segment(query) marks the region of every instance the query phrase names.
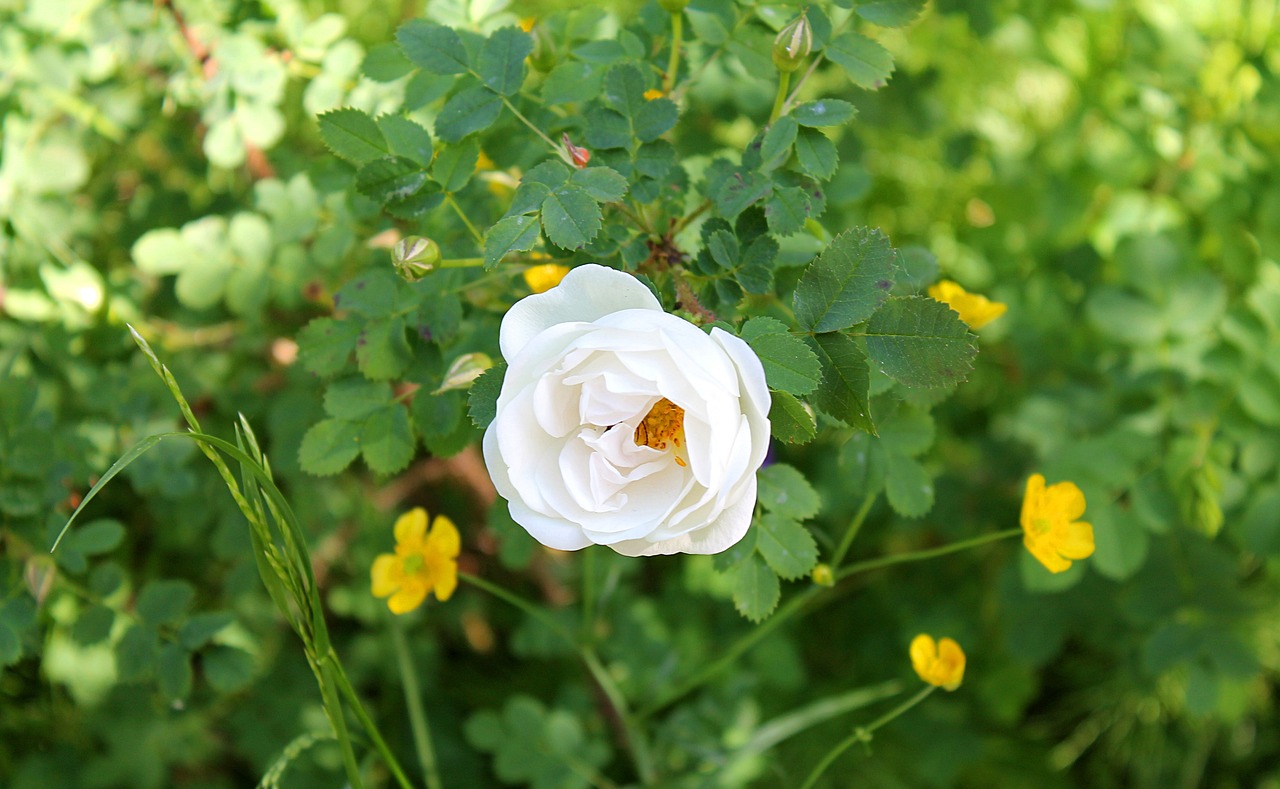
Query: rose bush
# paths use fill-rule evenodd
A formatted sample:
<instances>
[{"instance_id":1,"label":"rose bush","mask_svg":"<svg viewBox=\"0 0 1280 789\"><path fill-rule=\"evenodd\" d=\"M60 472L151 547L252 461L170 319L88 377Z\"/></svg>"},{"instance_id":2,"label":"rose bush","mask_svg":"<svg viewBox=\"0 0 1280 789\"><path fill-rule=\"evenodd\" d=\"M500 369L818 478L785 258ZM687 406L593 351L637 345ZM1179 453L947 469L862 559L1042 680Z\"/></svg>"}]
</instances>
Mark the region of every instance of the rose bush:
<instances>
[{"instance_id":1,"label":"rose bush","mask_svg":"<svg viewBox=\"0 0 1280 789\"><path fill-rule=\"evenodd\" d=\"M764 460L770 433L770 398L761 362L744 341L716 327L708 333L665 311L645 285L628 274L594 264L573 269L558 286L515 303L501 322L500 347L508 365L494 417L483 438L484 458L498 491L509 502L511 517L545 546L568 551L599 543L630 556L722 552L742 538L750 524L756 500L756 472Z\"/></svg>"}]
</instances>

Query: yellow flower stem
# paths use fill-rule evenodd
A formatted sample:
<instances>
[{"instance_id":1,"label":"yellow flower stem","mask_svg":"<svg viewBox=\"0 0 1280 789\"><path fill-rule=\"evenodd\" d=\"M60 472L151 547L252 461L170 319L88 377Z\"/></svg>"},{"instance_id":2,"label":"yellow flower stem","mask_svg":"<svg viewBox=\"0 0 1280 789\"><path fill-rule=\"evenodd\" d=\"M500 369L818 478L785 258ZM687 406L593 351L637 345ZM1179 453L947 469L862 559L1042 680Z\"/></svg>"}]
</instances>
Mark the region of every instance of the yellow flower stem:
<instances>
[{"instance_id":1,"label":"yellow flower stem","mask_svg":"<svg viewBox=\"0 0 1280 789\"><path fill-rule=\"evenodd\" d=\"M333 669L332 673L338 684L338 688L347 699L357 719L391 772L397 783L403 789L414 789L396 758L381 735L376 725L365 710L359 697L347 676L335 653L330 649L327 658Z\"/></svg>"},{"instance_id":2,"label":"yellow flower stem","mask_svg":"<svg viewBox=\"0 0 1280 789\"><path fill-rule=\"evenodd\" d=\"M826 754L809 775L801 789L811 789L829 766L846 750L857 742L870 743L872 736L875 731L903 714L932 694L938 687L927 685L917 693L867 726L856 728L851 735Z\"/></svg>"},{"instance_id":3,"label":"yellow flower stem","mask_svg":"<svg viewBox=\"0 0 1280 789\"><path fill-rule=\"evenodd\" d=\"M474 239L482 249L484 245L484 237L470 220L456 201L451 193L445 193L445 199L446 201L462 221Z\"/></svg>"},{"instance_id":4,"label":"yellow flower stem","mask_svg":"<svg viewBox=\"0 0 1280 789\"><path fill-rule=\"evenodd\" d=\"M839 545L833 554L829 564L833 567L838 568L846 556L856 536L860 530L870 510L877 498L877 493L873 492L867 495L859 509L851 521Z\"/></svg>"},{"instance_id":5,"label":"yellow flower stem","mask_svg":"<svg viewBox=\"0 0 1280 789\"><path fill-rule=\"evenodd\" d=\"M780 71L775 101L768 122L771 126L781 116L791 79L791 73L786 71Z\"/></svg>"},{"instance_id":6,"label":"yellow flower stem","mask_svg":"<svg viewBox=\"0 0 1280 789\"><path fill-rule=\"evenodd\" d=\"M432 745L429 726L422 702L422 697L411 655L405 635L403 622L399 617L393 616L390 629L397 658L398 669L401 676L415 749L425 778L428 789L443 789Z\"/></svg>"},{"instance_id":7,"label":"yellow flower stem","mask_svg":"<svg viewBox=\"0 0 1280 789\"><path fill-rule=\"evenodd\" d=\"M680 61L680 52L683 34L683 10L671 12L672 32L671 50L667 68L663 81L663 92L669 95L675 83Z\"/></svg>"},{"instance_id":8,"label":"yellow flower stem","mask_svg":"<svg viewBox=\"0 0 1280 789\"><path fill-rule=\"evenodd\" d=\"M665 708L712 679L720 673L735 664L739 657L796 614L817 597L832 592L832 588L814 585L790 599L765 621L748 632L731 645L715 660L638 711L637 719L644 720ZM862 572L883 567L923 560L953 553L1021 534L1021 529L1012 529L966 540L937 548L883 557L852 564L836 572L837 582Z\"/></svg>"}]
</instances>

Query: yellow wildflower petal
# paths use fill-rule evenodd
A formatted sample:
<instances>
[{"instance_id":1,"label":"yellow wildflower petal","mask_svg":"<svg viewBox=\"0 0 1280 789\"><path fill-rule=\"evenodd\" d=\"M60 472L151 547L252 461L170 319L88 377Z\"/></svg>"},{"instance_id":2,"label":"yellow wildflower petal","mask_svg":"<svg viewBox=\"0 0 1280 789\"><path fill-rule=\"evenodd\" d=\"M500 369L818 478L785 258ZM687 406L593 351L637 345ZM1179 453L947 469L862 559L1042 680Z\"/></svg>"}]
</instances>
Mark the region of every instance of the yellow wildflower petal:
<instances>
[{"instance_id":1,"label":"yellow wildflower petal","mask_svg":"<svg viewBox=\"0 0 1280 789\"><path fill-rule=\"evenodd\" d=\"M922 680L928 682L927 675L937 656L937 645L934 639L926 634L919 634L912 640L909 651L913 667Z\"/></svg>"},{"instance_id":2,"label":"yellow wildflower petal","mask_svg":"<svg viewBox=\"0 0 1280 789\"><path fill-rule=\"evenodd\" d=\"M1045 492L1042 506L1046 513L1051 513L1055 519L1060 518L1064 519L1068 522L1075 520L1083 515L1086 507L1085 497L1079 487L1068 481L1063 481L1048 487Z\"/></svg>"},{"instance_id":3,"label":"yellow wildflower petal","mask_svg":"<svg viewBox=\"0 0 1280 789\"><path fill-rule=\"evenodd\" d=\"M377 597L386 597L392 594L400 587L403 576L401 560L392 554L381 554L375 560L371 569L371 590L373 595Z\"/></svg>"},{"instance_id":4,"label":"yellow wildflower petal","mask_svg":"<svg viewBox=\"0 0 1280 789\"><path fill-rule=\"evenodd\" d=\"M398 549L402 547L412 550L420 546L426 533L428 517L426 511L419 507L406 512L397 519L394 528L395 537Z\"/></svg>"},{"instance_id":5,"label":"yellow wildflower petal","mask_svg":"<svg viewBox=\"0 0 1280 789\"><path fill-rule=\"evenodd\" d=\"M427 586L421 579L414 577L408 577L399 591L388 599L388 606L392 613L397 615L407 613L419 607L426 598Z\"/></svg>"},{"instance_id":6,"label":"yellow wildflower petal","mask_svg":"<svg viewBox=\"0 0 1280 789\"><path fill-rule=\"evenodd\" d=\"M643 98L648 101L663 97L665 94L661 89L648 89L643 94Z\"/></svg>"},{"instance_id":7,"label":"yellow wildflower petal","mask_svg":"<svg viewBox=\"0 0 1280 789\"><path fill-rule=\"evenodd\" d=\"M1058 553L1068 559L1086 559L1094 553L1095 545L1093 530L1090 523L1082 522L1075 522L1067 525L1057 547Z\"/></svg>"},{"instance_id":8,"label":"yellow wildflower petal","mask_svg":"<svg viewBox=\"0 0 1280 789\"><path fill-rule=\"evenodd\" d=\"M938 657L937 676L942 687L947 690L954 690L961 684L966 664L966 657L963 651L953 639L943 637L938 644Z\"/></svg>"},{"instance_id":9,"label":"yellow wildflower petal","mask_svg":"<svg viewBox=\"0 0 1280 789\"><path fill-rule=\"evenodd\" d=\"M457 565L456 561L448 560L445 566L441 568L436 578L433 589L438 600L445 601L450 598L457 586Z\"/></svg>"},{"instance_id":10,"label":"yellow wildflower petal","mask_svg":"<svg viewBox=\"0 0 1280 789\"><path fill-rule=\"evenodd\" d=\"M979 329L1006 313L1007 305L989 300L984 296L967 292L958 284L949 280L942 280L929 288L927 292L935 300L946 304L959 314L960 318L973 329Z\"/></svg>"},{"instance_id":11,"label":"yellow wildflower petal","mask_svg":"<svg viewBox=\"0 0 1280 789\"><path fill-rule=\"evenodd\" d=\"M519 20L518 24L522 31L527 33L530 32L536 23L536 17L526 17Z\"/></svg>"},{"instance_id":12,"label":"yellow wildflower petal","mask_svg":"<svg viewBox=\"0 0 1280 789\"><path fill-rule=\"evenodd\" d=\"M1057 574L1070 568L1071 562L1061 557L1053 547L1047 541L1035 539L1028 535L1024 539L1024 545L1032 555L1036 559L1052 573Z\"/></svg>"},{"instance_id":13,"label":"yellow wildflower petal","mask_svg":"<svg viewBox=\"0 0 1280 789\"><path fill-rule=\"evenodd\" d=\"M460 550L460 535L455 525L448 517L441 515L434 519L431 531L426 540L425 551L444 557L451 558L456 557Z\"/></svg>"},{"instance_id":14,"label":"yellow wildflower petal","mask_svg":"<svg viewBox=\"0 0 1280 789\"><path fill-rule=\"evenodd\" d=\"M1039 474L1034 474L1028 479L1025 490L1020 522L1023 529L1029 531L1032 527L1032 522L1041 508L1041 502L1045 489L1045 478Z\"/></svg>"},{"instance_id":15,"label":"yellow wildflower petal","mask_svg":"<svg viewBox=\"0 0 1280 789\"><path fill-rule=\"evenodd\" d=\"M552 263L548 263L531 267L524 272L523 276L530 289L535 293L542 293L558 285L569 272L569 267Z\"/></svg>"}]
</instances>

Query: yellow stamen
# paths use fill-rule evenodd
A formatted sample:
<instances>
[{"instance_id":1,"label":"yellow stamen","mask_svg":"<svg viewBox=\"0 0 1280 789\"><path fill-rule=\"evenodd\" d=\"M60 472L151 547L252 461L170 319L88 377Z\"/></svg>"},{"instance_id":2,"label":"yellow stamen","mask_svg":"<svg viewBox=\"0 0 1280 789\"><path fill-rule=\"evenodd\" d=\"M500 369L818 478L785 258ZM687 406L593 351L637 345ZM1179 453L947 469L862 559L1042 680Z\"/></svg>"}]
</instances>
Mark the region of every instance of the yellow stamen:
<instances>
[{"instance_id":1,"label":"yellow stamen","mask_svg":"<svg viewBox=\"0 0 1280 789\"><path fill-rule=\"evenodd\" d=\"M667 448L669 442L678 448L684 443L684 409L664 398L654 405L648 414L636 429L633 439L637 445L663 450Z\"/></svg>"}]
</instances>

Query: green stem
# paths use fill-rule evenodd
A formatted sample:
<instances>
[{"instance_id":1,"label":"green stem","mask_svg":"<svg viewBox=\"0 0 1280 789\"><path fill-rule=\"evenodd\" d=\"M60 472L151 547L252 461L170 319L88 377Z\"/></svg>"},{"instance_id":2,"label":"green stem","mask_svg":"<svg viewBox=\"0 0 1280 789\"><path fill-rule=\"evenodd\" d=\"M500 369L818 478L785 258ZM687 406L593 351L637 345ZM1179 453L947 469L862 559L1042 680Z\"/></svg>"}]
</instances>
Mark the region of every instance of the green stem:
<instances>
[{"instance_id":1,"label":"green stem","mask_svg":"<svg viewBox=\"0 0 1280 789\"><path fill-rule=\"evenodd\" d=\"M505 589L479 577L463 572L458 572L458 578L518 608L536 619L570 643L577 646L577 642L573 635L558 622L535 605L521 597Z\"/></svg>"},{"instance_id":2,"label":"green stem","mask_svg":"<svg viewBox=\"0 0 1280 789\"><path fill-rule=\"evenodd\" d=\"M809 775L801 789L811 789L829 766L846 750L857 742L869 743L874 731L898 717L922 701L936 690L936 686L927 685L909 699L866 726L856 728L851 735L828 752Z\"/></svg>"},{"instance_id":3,"label":"green stem","mask_svg":"<svg viewBox=\"0 0 1280 789\"><path fill-rule=\"evenodd\" d=\"M592 649L588 648L581 648L580 653L584 662L613 707L623 727L628 747L632 755L642 786L656 786L656 775L646 740L622 693Z\"/></svg>"},{"instance_id":4,"label":"green stem","mask_svg":"<svg viewBox=\"0 0 1280 789\"><path fill-rule=\"evenodd\" d=\"M326 658L333 669L333 674L337 681L339 690L346 696L357 719L391 772L397 783L404 789L414 789L398 761L381 735L376 725L365 710L361 701L334 652L331 649Z\"/></svg>"},{"instance_id":5,"label":"green stem","mask_svg":"<svg viewBox=\"0 0 1280 789\"><path fill-rule=\"evenodd\" d=\"M845 558L854 540L866 518L877 497L877 493L873 492L867 495L859 509L850 523L848 528L839 545L832 556L830 563L832 567L838 568Z\"/></svg>"},{"instance_id":6,"label":"green stem","mask_svg":"<svg viewBox=\"0 0 1280 789\"><path fill-rule=\"evenodd\" d=\"M330 666L321 663L315 672L321 692L325 710L340 746L345 769L351 789L362 789L363 783L355 756L340 699L335 691L333 680L335 675ZM318 664L313 663L313 668Z\"/></svg>"},{"instance_id":7,"label":"green stem","mask_svg":"<svg viewBox=\"0 0 1280 789\"><path fill-rule=\"evenodd\" d=\"M683 11L671 11L672 33L671 49L667 69L663 81L663 92L669 95L675 83L680 61L680 51L682 43Z\"/></svg>"},{"instance_id":8,"label":"green stem","mask_svg":"<svg viewBox=\"0 0 1280 789\"><path fill-rule=\"evenodd\" d=\"M786 100L791 78L791 73L786 71L780 71L778 85L774 104L769 119L769 124L773 123L781 116L783 107Z\"/></svg>"},{"instance_id":9,"label":"green stem","mask_svg":"<svg viewBox=\"0 0 1280 789\"><path fill-rule=\"evenodd\" d=\"M445 193L445 199L467 228L472 236L482 249L484 245L484 237L476 228L456 201L451 193Z\"/></svg>"},{"instance_id":10,"label":"green stem","mask_svg":"<svg viewBox=\"0 0 1280 789\"><path fill-rule=\"evenodd\" d=\"M595 622L595 581L596 551L589 548L583 552L583 560L581 564L582 582L582 643L590 644L594 642Z\"/></svg>"},{"instance_id":11,"label":"green stem","mask_svg":"<svg viewBox=\"0 0 1280 789\"><path fill-rule=\"evenodd\" d=\"M555 153L567 164L574 166L572 159L564 148L556 143L519 111L509 99L502 97L503 104L523 123L539 137L550 146Z\"/></svg>"},{"instance_id":12,"label":"green stem","mask_svg":"<svg viewBox=\"0 0 1280 789\"><path fill-rule=\"evenodd\" d=\"M408 710L413 739L419 762L429 789L442 789L443 785L440 778L432 745L428 720L423 707L421 694L404 630L402 621L397 617L392 620L391 631Z\"/></svg>"},{"instance_id":13,"label":"green stem","mask_svg":"<svg viewBox=\"0 0 1280 789\"><path fill-rule=\"evenodd\" d=\"M851 564L835 573L837 581L862 572L889 566L928 559L950 554L1022 534L1022 530L1018 528L992 533L936 548L888 556Z\"/></svg>"}]
</instances>

